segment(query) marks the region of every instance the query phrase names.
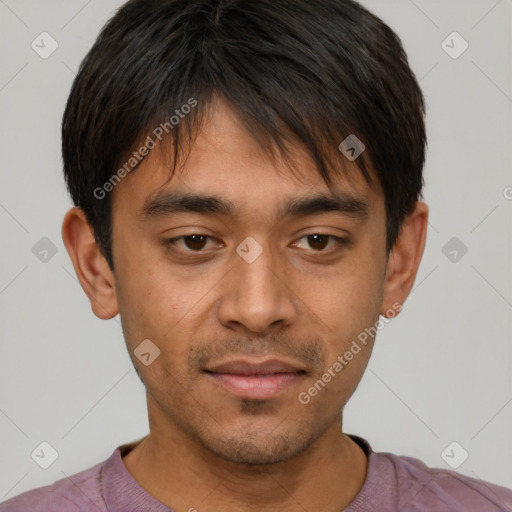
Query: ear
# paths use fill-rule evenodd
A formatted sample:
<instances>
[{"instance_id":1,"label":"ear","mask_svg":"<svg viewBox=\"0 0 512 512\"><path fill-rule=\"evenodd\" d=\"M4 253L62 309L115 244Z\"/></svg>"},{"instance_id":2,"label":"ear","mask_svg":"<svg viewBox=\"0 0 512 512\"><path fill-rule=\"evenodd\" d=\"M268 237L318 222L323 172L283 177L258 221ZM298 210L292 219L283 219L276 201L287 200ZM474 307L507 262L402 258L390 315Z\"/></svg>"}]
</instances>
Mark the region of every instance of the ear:
<instances>
[{"instance_id":1,"label":"ear","mask_svg":"<svg viewBox=\"0 0 512 512\"><path fill-rule=\"evenodd\" d=\"M414 211L405 219L395 245L390 254L387 264L383 292L381 315L386 316L386 312L393 310L395 316L402 308L397 308L397 304L403 305L413 286L425 246L428 221L428 207L423 201L417 201Z\"/></svg>"},{"instance_id":2,"label":"ear","mask_svg":"<svg viewBox=\"0 0 512 512\"><path fill-rule=\"evenodd\" d=\"M82 209L74 207L67 212L64 218L62 226L62 238L71 259L80 284L90 300L92 310L95 315L102 319L109 319L118 314L118 306L116 297L114 276L99 248L94 238L94 232Z\"/></svg>"}]
</instances>

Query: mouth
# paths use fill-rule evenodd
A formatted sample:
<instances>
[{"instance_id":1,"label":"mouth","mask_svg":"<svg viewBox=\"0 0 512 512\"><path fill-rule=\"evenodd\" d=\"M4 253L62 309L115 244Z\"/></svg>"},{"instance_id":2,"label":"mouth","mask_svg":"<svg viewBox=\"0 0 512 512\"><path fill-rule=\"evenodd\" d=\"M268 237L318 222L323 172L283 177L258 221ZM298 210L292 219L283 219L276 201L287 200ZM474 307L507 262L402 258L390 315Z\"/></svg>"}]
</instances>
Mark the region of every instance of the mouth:
<instances>
[{"instance_id":1,"label":"mouth","mask_svg":"<svg viewBox=\"0 0 512 512\"><path fill-rule=\"evenodd\" d=\"M265 400L275 397L303 379L307 372L304 368L276 359L259 362L240 360L227 362L204 370L207 376L212 379L215 383L239 398L257 400Z\"/></svg>"}]
</instances>

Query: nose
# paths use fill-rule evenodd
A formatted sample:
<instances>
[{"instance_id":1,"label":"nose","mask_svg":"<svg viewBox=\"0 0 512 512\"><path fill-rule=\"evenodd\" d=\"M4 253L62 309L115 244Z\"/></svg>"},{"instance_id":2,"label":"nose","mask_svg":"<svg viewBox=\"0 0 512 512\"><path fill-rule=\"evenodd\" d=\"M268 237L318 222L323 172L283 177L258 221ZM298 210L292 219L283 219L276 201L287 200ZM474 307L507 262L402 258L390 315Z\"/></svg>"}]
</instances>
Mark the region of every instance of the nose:
<instances>
[{"instance_id":1,"label":"nose","mask_svg":"<svg viewBox=\"0 0 512 512\"><path fill-rule=\"evenodd\" d=\"M271 250L265 249L256 260L249 263L235 254L234 259L234 266L223 280L220 301L217 312L219 320L224 326L233 330L244 331L244 334L257 333L263 333L290 325L294 322L297 316L297 298L291 288L291 283L285 281L290 279L283 265L278 264L276 255L271 254Z\"/></svg>"}]
</instances>

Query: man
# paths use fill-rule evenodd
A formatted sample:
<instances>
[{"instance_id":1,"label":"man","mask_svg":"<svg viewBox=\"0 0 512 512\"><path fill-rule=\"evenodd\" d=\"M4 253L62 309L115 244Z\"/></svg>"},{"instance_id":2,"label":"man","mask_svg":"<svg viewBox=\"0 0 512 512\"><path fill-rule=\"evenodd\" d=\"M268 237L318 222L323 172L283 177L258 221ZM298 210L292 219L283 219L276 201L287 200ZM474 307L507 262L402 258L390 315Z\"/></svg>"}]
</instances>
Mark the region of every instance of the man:
<instances>
[{"instance_id":1,"label":"man","mask_svg":"<svg viewBox=\"0 0 512 512\"><path fill-rule=\"evenodd\" d=\"M368 441L342 432L342 411L362 377L372 351L378 324L397 315L411 290L425 246L428 210L421 197L425 151L424 99L398 38L382 21L351 0L220 0L133 0L124 5L103 30L81 66L67 104L62 127L65 178L75 205L65 216L61 233L78 277L96 315L106 320L119 313L128 350L147 392L150 433L144 439L118 447L107 461L50 486L25 493L0 505L2 511L265 511L353 512L365 510L494 511L512 510L512 491L447 470L430 468L417 459L372 451Z\"/></svg>"}]
</instances>

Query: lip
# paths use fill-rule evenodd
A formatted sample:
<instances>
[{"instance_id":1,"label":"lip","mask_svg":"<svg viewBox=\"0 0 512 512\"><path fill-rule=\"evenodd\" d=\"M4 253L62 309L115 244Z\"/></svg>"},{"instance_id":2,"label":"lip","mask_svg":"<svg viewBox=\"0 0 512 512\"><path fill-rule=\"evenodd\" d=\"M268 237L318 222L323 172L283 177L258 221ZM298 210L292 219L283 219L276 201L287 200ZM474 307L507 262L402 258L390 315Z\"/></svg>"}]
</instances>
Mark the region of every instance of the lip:
<instances>
[{"instance_id":1,"label":"lip","mask_svg":"<svg viewBox=\"0 0 512 512\"><path fill-rule=\"evenodd\" d=\"M246 399L261 400L273 398L291 386L302 380L306 372L303 368L281 360L273 359L258 362L243 360L235 360L226 362L205 370L206 375L219 385L237 397Z\"/></svg>"},{"instance_id":2,"label":"lip","mask_svg":"<svg viewBox=\"0 0 512 512\"><path fill-rule=\"evenodd\" d=\"M270 359L259 361L238 359L236 360L232 360L204 369L209 372L225 374L244 375L248 376L259 375L266 375L278 373L289 373L306 372L302 367L277 359Z\"/></svg>"},{"instance_id":3,"label":"lip","mask_svg":"<svg viewBox=\"0 0 512 512\"><path fill-rule=\"evenodd\" d=\"M304 374L297 372L289 372L273 374L248 376L243 375L212 373L207 373L215 382L231 393L240 398L258 400L264 400L272 398L302 379Z\"/></svg>"}]
</instances>

